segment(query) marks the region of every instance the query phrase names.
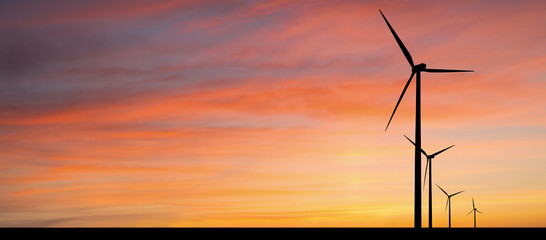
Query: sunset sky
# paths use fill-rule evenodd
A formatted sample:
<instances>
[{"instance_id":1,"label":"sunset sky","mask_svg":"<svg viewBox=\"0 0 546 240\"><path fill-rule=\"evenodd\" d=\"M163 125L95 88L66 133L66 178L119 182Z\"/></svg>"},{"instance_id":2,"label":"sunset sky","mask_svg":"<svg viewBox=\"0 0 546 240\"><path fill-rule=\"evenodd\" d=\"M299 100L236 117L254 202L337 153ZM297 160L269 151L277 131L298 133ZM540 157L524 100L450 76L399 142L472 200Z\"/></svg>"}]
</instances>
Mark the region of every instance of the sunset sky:
<instances>
[{"instance_id":1,"label":"sunset sky","mask_svg":"<svg viewBox=\"0 0 546 240\"><path fill-rule=\"evenodd\" d=\"M472 196L482 214L477 214L477 227L546 227L546 1L290 1L282 0L222 1L121 1L103 0L83 1L61 0L37 1L0 1L0 227L413 227L414 147L403 136L414 137L415 86L412 82L386 133L385 127L411 70L378 10L382 10L416 61L432 68L474 69L474 73L422 74L422 147L430 153L456 145L433 160L433 182L450 193L465 191L452 198L452 227L473 227ZM432 189L434 226L447 227L446 196L436 187ZM423 228L428 225L428 188L423 189Z\"/></svg>"}]
</instances>

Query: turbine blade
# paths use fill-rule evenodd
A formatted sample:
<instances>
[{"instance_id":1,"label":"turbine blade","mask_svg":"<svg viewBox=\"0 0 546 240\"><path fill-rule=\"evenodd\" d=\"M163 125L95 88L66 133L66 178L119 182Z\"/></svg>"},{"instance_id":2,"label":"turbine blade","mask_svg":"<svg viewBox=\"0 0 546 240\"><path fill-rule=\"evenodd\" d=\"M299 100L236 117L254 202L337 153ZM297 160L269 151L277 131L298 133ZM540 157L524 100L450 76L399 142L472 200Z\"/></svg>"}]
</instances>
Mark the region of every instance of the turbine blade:
<instances>
[{"instance_id":1,"label":"turbine blade","mask_svg":"<svg viewBox=\"0 0 546 240\"><path fill-rule=\"evenodd\" d=\"M474 211L474 209L470 211L467 215L468 215Z\"/></svg>"},{"instance_id":2,"label":"turbine blade","mask_svg":"<svg viewBox=\"0 0 546 240\"><path fill-rule=\"evenodd\" d=\"M405 135L404 135L414 146L415 144L410 138Z\"/></svg>"},{"instance_id":3,"label":"turbine blade","mask_svg":"<svg viewBox=\"0 0 546 240\"><path fill-rule=\"evenodd\" d=\"M426 69L422 71L427 72L437 72L435 73L440 72L474 72L474 70L463 70L447 69Z\"/></svg>"},{"instance_id":4,"label":"turbine blade","mask_svg":"<svg viewBox=\"0 0 546 240\"><path fill-rule=\"evenodd\" d=\"M465 190L461 191L460 191L449 196L454 196L458 194L463 192Z\"/></svg>"},{"instance_id":5,"label":"turbine blade","mask_svg":"<svg viewBox=\"0 0 546 240\"><path fill-rule=\"evenodd\" d=\"M409 63L413 68L414 66L414 64L411 56L409 52L404 45L392 27L386 18L381 11L382 10L379 10L381 14L389 28L398 44L406 58Z\"/></svg>"},{"instance_id":6,"label":"turbine blade","mask_svg":"<svg viewBox=\"0 0 546 240\"><path fill-rule=\"evenodd\" d=\"M447 192L443 190L440 186L436 184L448 197L450 195L448 194L447 193Z\"/></svg>"},{"instance_id":7,"label":"turbine blade","mask_svg":"<svg viewBox=\"0 0 546 240\"><path fill-rule=\"evenodd\" d=\"M473 207L475 210L475 206L473 196L472 199Z\"/></svg>"},{"instance_id":8,"label":"turbine blade","mask_svg":"<svg viewBox=\"0 0 546 240\"><path fill-rule=\"evenodd\" d=\"M424 176L423 191L426 185L426 179L427 171L429 163L429 159L427 156L427 160L426 167ZM430 189L429 190L430 192Z\"/></svg>"},{"instance_id":9,"label":"turbine blade","mask_svg":"<svg viewBox=\"0 0 546 240\"><path fill-rule=\"evenodd\" d=\"M389 125L396 111L398 106L402 99L413 77L415 73L413 71L403 90L402 94L400 96L392 114L387 125L385 129L386 132L387 130Z\"/></svg>"},{"instance_id":10,"label":"turbine blade","mask_svg":"<svg viewBox=\"0 0 546 240\"><path fill-rule=\"evenodd\" d=\"M447 211L448 205L449 201L450 203L450 199L448 196L448 200L446 202L445 211Z\"/></svg>"},{"instance_id":11,"label":"turbine blade","mask_svg":"<svg viewBox=\"0 0 546 240\"><path fill-rule=\"evenodd\" d=\"M404 136L415 146L415 143L409 138L405 135ZM426 153L422 148L421 151L428 159L428 155Z\"/></svg>"},{"instance_id":12,"label":"turbine blade","mask_svg":"<svg viewBox=\"0 0 546 240\"><path fill-rule=\"evenodd\" d=\"M477 212L481 214L483 214L483 213L476 209Z\"/></svg>"},{"instance_id":13,"label":"turbine blade","mask_svg":"<svg viewBox=\"0 0 546 240\"><path fill-rule=\"evenodd\" d=\"M455 145L453 145L451 146L446 148L435 153L430 156L433 157L449 149Z\"/></svg>"}]
</instances>

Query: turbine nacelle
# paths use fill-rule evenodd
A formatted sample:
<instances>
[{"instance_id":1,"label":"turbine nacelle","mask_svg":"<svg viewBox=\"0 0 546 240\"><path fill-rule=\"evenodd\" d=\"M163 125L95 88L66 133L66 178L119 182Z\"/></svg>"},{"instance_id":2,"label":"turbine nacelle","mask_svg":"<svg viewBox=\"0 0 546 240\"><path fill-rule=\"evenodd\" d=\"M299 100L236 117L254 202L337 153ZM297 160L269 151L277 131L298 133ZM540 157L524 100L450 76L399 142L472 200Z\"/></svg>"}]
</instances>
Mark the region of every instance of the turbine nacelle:
<instances>
[{"instance_id":1,"label":"turbine nacelle","mask_svg":"<svg viewBox=\"0 0 546 240\"><path fill-rule=\"evenodd\" d=\"M412 67L412 72L418 72L426 70L426 64L422 63L419 64Z\"/></svg>"}]
</instances>

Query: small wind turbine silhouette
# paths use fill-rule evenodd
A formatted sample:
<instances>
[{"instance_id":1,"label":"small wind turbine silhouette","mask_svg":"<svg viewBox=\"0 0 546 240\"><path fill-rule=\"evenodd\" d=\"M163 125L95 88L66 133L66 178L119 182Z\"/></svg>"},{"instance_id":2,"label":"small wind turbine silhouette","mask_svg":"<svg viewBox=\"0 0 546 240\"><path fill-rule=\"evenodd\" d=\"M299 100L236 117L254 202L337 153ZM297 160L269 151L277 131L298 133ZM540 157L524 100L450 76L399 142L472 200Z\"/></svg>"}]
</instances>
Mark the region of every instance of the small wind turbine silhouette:
<instances>
[{"instance_id":1,"label":"small wind turbine silhouette","mask_svg":"<svg viewBox=\"0 0 546 240\"><path fill-rule=\"evenodd\" d=\"M483 213L478 210L477 209L475 206L473 197L472 199L473 209L466 215L468 215L473 212L474 212L474 228L476 228L476 212L483 214Z\"/></svg>"},{"instance_id":2,"label":"small wind turbine silhouette","mask_svg":"<svg viewBox=\"0 0 546 240\"><path fill-rule=\"evenodd\" d=\"M415 138L415 177L414 184L415 182L414 191L414 224L415 228L421 228L421 189L420 185L421 171L421 157L420 153L421 147L421 131L420 88L421 72L439 73L452 72L473 72L473 70L464 70L442 69L432 69L426 68L426 64L422 63L415 65L409 52L381 11L379 10L382 16L407 60L412 68L412 72L395 107L393 112L385 129L386 132L389 125L403 96L411 81L414 75L416 75L416 105Z\"/></svg>"},{"instance_id":3,"label":"small wind turbine silhouette","mask_svg":"<svg viewBox=\"0 0 546 240\"><path fill-rule=\"evenodd\" d=\"M464 190L450 195L445 191L438 185L436 184L446 195L448 198L446 204L446 211L449 204L449 228L451 228L451 197L452 197L464 191Z\"/></svg>"},{"instance_id":4,"label":"small wind turbine silhouette","mask_svg":"<svg viewBox=\"0 0 546 240\"><path fill-rule=\"evenodd\" d=\"M427 169L428 167L429 175L429 228L432 228L432 159L437 155L449 149L455 145L451 145L453 146L448 147L433 154L429 155L422 149L421 150L421 151L427 158L424 181L423 186L423 190L426 183L426 179ZM415 143L405 135L404 136L414 145L416 144Z\"/></svg>"}]
</instances>

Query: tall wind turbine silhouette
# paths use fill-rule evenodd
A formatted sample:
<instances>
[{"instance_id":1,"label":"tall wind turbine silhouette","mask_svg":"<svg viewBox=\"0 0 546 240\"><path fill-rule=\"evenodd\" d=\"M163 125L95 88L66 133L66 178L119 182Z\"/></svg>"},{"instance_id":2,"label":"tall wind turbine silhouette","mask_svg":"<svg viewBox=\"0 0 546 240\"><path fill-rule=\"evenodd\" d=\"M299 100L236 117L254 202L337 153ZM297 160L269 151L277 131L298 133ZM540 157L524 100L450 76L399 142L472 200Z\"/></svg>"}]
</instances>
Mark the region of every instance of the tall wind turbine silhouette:
<instances>
[{"instance_id":1,"label":"tall wind turbine silhouette","mask_svg":"<svg viewBox=\"0 0 546 240\"><path fill-rule=\"evenodd\" d=\"M420 185L421 173L421 157L420 153L421 147L421 122L420 99L421 101L420 92L420 88L421 72L441 73L450 72L473 72L473 70L464 70L442 69L432 69L426 68L426 64L422 63L414 65L412 57L382 12L379 10L395 39L412 69L412 73L403 90L385 129L386 132L389 125L403 96L411 81L414 75L416 75L416 100L415 143L415 158L414 203L414 228L421 228L421 189Z\"/></svg>"},{"instance_id":2,"label":"tall wind turbine silhouette","mask_svg":"<svg viewBox=\"0 0 546 240\"><path fill-rule=\"evenodd\" d=\"M468 215L473 212L474 212L474 228L476 228L476 212L483 214L483 213L478 210L477 209L475 206L473 197L472 199L473 209L466 215Z\"/></svg>"},{"instance_id":3,"label":"tall wind turbine silhouette","mask_svg":"<svg viewBox=\"0 0 546 240\"><path fill-rule=\"evenodd\" d=\"M451 197L452 197L464 191L464 190L450 195L445 191L438 185L437 185L446 195L448 198L446 204L446 211L449 204L449 228L451 228Z\"/></svg>"},{"instance_id":4,"label":"tall wind turbine silhouette","mask_svg":"<svg viewBox=\"0 0 546 240\"><path fill-rule=\"evenodd\" d=\"M448 147L437 152L433 154L429 155L422 149L421 148L421 152L427 157L427 162L425 171L425 175L424 179L423 188L424 190L424 186L426 183L426 179L427 169L428 167L429 175L429 218L428 216L429 224L429 228L432 228L432 159L437 155L449 149L456 145L451 145L453 146ZM414 145L416 144L415 143L405 135L404 136Z\"/></svg>"}]
</instances>

